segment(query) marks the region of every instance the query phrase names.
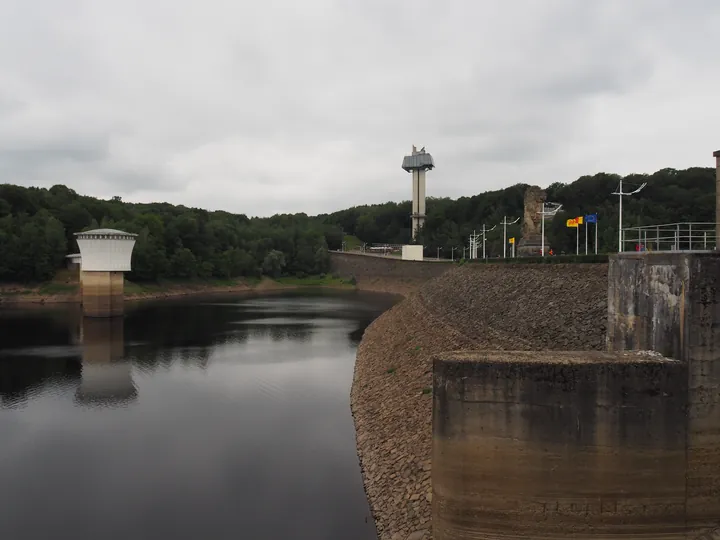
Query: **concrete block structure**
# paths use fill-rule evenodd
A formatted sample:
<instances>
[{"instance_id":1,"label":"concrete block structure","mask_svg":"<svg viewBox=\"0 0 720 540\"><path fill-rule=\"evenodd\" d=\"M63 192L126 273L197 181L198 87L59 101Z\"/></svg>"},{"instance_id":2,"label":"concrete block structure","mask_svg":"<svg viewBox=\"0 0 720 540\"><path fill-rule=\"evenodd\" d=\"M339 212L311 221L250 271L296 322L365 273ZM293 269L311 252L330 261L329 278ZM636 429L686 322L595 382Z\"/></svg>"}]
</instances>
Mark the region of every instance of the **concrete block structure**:
<instances>
[{"instance_id":1,"label":"concrete block structure","mask_svg":"<svg viewBox=\"0 0 720 540\"><path fill-rule=\"evenodd\" d=\"M493 539L578 540L621 538L686 539L688 503L685 406L688 399L686 364L648 353L478 351L446 354L434 359L432 476L433 536L435 540Z\"/></svg>"},{"instance_id":2,"label":"concrete block structure","mask_svg":"<svg viewBox=\"0 0 720 540\"><path fill-rule=\"evenodd\" d=\"M609 268L608 321L607 345L609 351L638 350L652 350L679 360L686 366L688 391L687 420L687 443L688 521L709 526L720 521L720 410L720 252L621 253L611 258Z\"/></svg>"},{"instance_id":3,"label":"concrete block structure","mask_svg":"<svg viewBox=\"0 0 720 540\"><path fill-rule=\"evenodd\" d=\"M427 170L432 170L435 166L432 156L426 152L424 147L419 151L413 145L411 155L405 156L403 160L402 167L405 171L412 173L412 180L413 184L412 193L412 211L411 216L412 238L415 239L420 229L424 226L426 214L425 199L426 201L426 182L425 175Z\"/></svg>"},{"instance_id":4,"label":"concrete block structure","mask_svg":"<svg viewBox=\"0 0 720 540\"><path fill-rule=\"evenodd\" d=\"M123 273L131 270L131 257L137 235L113 229L97 229L76 234L81 256L80 278L83 309L84 315L88 317L111 317L123 314L123 301L124 277Z\"/></svg>"},{"instance_id":5,"label":"concrete block structure","mask_svg":"<svg viewBox=\"0 0 720 540\"><path fill-rule=\"evenodd\" d=\"M407 260L422 261L424 258L423 249L423 245L402 245L402 259Z\"/></svg>"},{"instance_id":6,"label":"concrete block structure","mask_svg":"<svg viewBox=\"0 0 720 540\"><path fill-rule=\"evenodd\" d=\"M92 318L84 317L80 327L80 339L82 351L82 367L81 382L75 394L75 401L80 404L90 406L121 406L136 399L137 391L132 376L132 363L124 358L124 321L122 317L104 318Z\"/></svg>"}]
</instances>

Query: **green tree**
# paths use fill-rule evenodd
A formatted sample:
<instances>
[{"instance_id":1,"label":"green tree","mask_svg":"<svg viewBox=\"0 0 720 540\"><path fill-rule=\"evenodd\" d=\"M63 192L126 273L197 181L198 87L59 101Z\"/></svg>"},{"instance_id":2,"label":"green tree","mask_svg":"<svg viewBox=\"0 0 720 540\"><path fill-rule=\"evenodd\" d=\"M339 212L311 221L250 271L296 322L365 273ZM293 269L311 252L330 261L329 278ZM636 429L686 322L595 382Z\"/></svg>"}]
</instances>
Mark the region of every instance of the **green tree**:
<instances>
[{"instance_id":1,"label":"green tree","mask_svg":"<svg viewBox=\"0 0 720 540\"><path fill-rule=\"evenodd\" d=\"M281 251L275 250L271 250L264 258L262 266L263 272L267 275L274 278L280 277L282 271L286 264L284 255Z\"/></svg>"},{"instance_id":2,"label":"green tree","mask_svg":"<svg viewBox=\"0 0 720 540\"><path fill-rule=\"evenodd\" d=\"M197 261L193 253L187 248L179 248L174 254L171 259L171 266L174 276L184 278L194 278L197 274Z\"/></svg>"}]
</instances>

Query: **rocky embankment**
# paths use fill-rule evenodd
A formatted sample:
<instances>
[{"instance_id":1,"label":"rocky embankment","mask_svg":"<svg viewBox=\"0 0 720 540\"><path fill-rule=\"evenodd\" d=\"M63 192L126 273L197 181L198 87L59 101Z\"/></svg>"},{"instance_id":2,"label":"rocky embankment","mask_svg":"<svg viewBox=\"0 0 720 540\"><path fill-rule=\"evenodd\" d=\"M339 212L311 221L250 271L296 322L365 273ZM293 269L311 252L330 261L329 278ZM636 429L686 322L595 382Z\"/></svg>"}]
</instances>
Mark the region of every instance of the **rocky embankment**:
<instances>
[{"instance_id":1,"label":"rocky embankment","mask_svg":"<svg viewBox=\"0 0 720 540\"><path fill-rule=\"evenodd\" d=\"M431 471L432 356L442 351L481 348L529 350L534 349L600 350L604 348L607 311L607 265L527 265L470 265L454 268L441 277L431 280L371 324L366 331L358 350L351 400L357 435L357 443L366 489L381 540L430 539Z\"/></svg>"}]
</instances>

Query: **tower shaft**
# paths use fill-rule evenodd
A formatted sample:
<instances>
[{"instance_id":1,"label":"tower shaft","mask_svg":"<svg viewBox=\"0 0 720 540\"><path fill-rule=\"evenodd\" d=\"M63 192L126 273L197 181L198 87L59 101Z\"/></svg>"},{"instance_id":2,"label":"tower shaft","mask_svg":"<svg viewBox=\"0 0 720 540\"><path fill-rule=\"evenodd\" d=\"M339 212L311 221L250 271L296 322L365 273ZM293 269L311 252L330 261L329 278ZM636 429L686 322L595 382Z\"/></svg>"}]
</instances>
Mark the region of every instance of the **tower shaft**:
<instances>
[{"instance_id":1,"label":"tower shaft","mask_svg":"<svg viewBox=\"0 0 720 540\"><path fill-rule=\"evenodd\" d=\"M426 199L426 171L421 169L416 169L412 171L413 192L412 205L412 239L416 239L418 233L423 226L425 221Z\"/></svg>"}]
</instances>

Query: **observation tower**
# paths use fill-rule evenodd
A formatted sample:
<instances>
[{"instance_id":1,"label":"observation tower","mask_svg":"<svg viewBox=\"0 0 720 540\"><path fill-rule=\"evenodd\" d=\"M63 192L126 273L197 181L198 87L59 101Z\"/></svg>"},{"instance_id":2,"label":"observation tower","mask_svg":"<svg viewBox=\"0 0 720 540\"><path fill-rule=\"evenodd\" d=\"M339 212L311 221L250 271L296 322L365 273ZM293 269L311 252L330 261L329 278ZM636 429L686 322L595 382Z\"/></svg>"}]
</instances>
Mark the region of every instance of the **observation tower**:
<instances>
[{"instance_id":1,"label":"observation tower","mask_svg":"<svg viewBox=\"0 0 720 540\"><path fill-rule=\"evenodd\" d=\"M424 147L419 150L419 152L413 144L411 155L405 156L403 160L402 167L405 171L412 173L413 191L411 221L412 219L412 239L415 240L418 232L424 224L426 215L425 216L426 183L425 176L427 170L432 170L435 166L432 156L426 152Z\"/></svg>"}]
</instances>

